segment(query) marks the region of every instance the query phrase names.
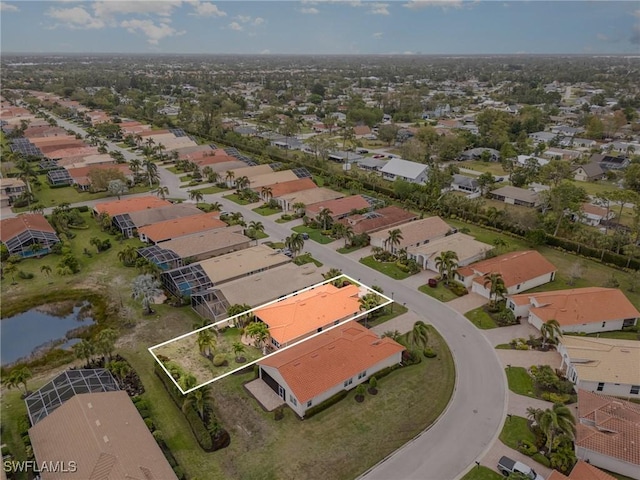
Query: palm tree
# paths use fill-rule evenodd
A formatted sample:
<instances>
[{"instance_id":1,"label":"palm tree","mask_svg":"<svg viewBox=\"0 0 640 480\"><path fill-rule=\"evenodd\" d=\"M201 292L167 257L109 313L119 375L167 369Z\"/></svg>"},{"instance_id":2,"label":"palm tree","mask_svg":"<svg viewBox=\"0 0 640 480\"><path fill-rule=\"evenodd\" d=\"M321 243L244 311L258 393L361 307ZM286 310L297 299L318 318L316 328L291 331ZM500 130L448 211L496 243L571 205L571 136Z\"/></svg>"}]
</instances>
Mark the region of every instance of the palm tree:
<instances>
[{"instance_id":1,"label":"palm tree","mask_svg":"<svg viewBox=\"0 0 640 480\"><path fill-rule=\"evenodd\" d=\"M252 321L245 329L245 334L250 337L254 339L256 346L263 349L263 354L266 347L266 343L269 337L269 332L268 328L266 324L260 321Z\"/></svg>"},{"instance_id":2,"label":"palm tree","mask_svg":"<svg viewBox=\"0 0 640 480\"><path fill-rule=\"evenodd\" d=\"M369 318L374 312L369 312L372 310L380 305L382 300L380 296L376 293L370 292L359 298L360 305L359 310L363 312L368 312L365 318L365 327L368 328L367 322Z\"/></svg>"},{"instance_id":3,"label":"palm tree","mask_svg":"<svg viewBox=\"0 0 640 480\"><path fill-rule=\"evenodd\" d=\"M212 335L210 329L200 330L197 334L197 343L200 353L206 357L212 360L212 350L214 350L217 344L216 336Z\"/></svg>"},{"instance_id":4,"label":"palm tree","mask_svg":"<svg viewBox=\"0 0 640 480\"><path fill-rule=\"evenodd\" d=\"M42 265L40 268L41 273L44 273L48 278L50 275L52 270L50 266L48 265Z\"/></svg>"},{"instance_id":5,"label":"palm tree","mask_svg":"<svg viewBox=\"0 0 640 480\"><path fill-rule=\"evenodd\" d=\"M237 179L236 178L235 184L237 193L239 193L244 189L250 185L250 181L248 177L247 176L243 176Z\"/></svg>"},{"instance_id":6,"label":"palm tree","mask_svg":"<svg viewBox=\"0 0 640 480\"><path fill-rule=\"evenodd\" d=\"M7 265L3 267L3 274L8 274L11 276L12 280L12 285L16 284L15 279L15 274L18 269L15 263L7 263Z\"/></svg>"},{"instance_id":7,"label":"palm tree","mask_svg":"<svg viewBox=\"0 0 640 480\"><path fill-rule=\"evenodd\" d=\"M326 208L322 208L319 212L316 217L317 221L321 224L323 228L321 229L326 230L330 227L333 219L331 214L333 213L330 209Z\"/></svg>"},{"instance_id":8,"label":"palm tree","mask_svg":"<svg viewBox=\"0 0 640 480\"><path fill-rule=\"evenodd\" d=\"M110 328L105 328L98 333L95 340L95 345L96 351L102 355L106 363L107 356L109 359L111 359L113 351L117 337L117 333L114 329Z\"/></svg>"},{"instance_id":9,"label":"palm tree","mask_svg":"<svg viewBox=\"0 0 640 480\"><path fill-rule=\"evenodd\" d=\"M292 203L291 207L295 214L299 215L303 214L306 208L306 205L302 202L297 202L293 204Z\"/></svg>"},{"instance_id":10,"label":"palm tree","mask_svg":"<svg viewBox=\"0 0 640 480\"><path fill-rule=\"evenodd\" d=\"M35 203L29 207L29 211L32 213L43 214L45 206L41 203Z\"/></svg>"},{"instance_id":11,"label":"palm tree","mask_svg":"<svg viewBox=\"0 0 640 480\"><path fill-rule=\"evenodd\" d=\"M555 436L559 434L567 436L573 440L575 433L575 427L576 421L570 409L562 404L557 403L550 409L544 410L539 416L538 422L540 427L547 439L546 444L547 450L551 450Z\"/></svg>"},{"instance_id":12,"label":"palm tree","mask_svg":"<svg viewBox=\"0 0 640 480\"><path fill-rule=\"evenodd\" d=\"M541 325L540 330L543 339L542 346L543 350L546 346L547 342L552 343L556 343L559 338L562 337L562 333L559 322L554 319L550 319Z\"/></svg>"},{"instance_id":13,"label":"palm tree","mask_svg":"<svg viewBox=\"0 0 640 480\"><path fill-rule=\"evenodd\" d=\"M219 202L212 202L210 205L211 210L214 211L221 211L222 209L222 204Z\"/></svg>"},{"instance_id":14,"label":"palm tree","mask_svg":"<svg viewBox=\"0 0 640 480\"><path fill-rule=\"evenodd\" d=\"M72 347L76 358L81 359L85 359L87 367L89 365L95 352L95 345L90 340L84 339Z\"/></svg>"},{"instance_id":15,"label":"palm tree","mask_svg":"<svg viewBox=\"0 0 640 480\"><path fill-rule=\"evenodd\" d=\"M233 342L232 347L235 357L236 362L240 363L238 362L241 360L241 356L242 354L245 350L245 346L240 342Z\"/></svg>"},{"instance_id":16,"label":"palm tree","mask_svg":"<svg viewBox=\"0 0 640 480\"><path fill-rule=\"evenodd\" d=\"M334 268L330 268L324 275L323 273L323 278L326 280L332 279L336 277L340 277L342 275L342 271L340 269ZM340 278L336 281L341 282Z\"/></svg>"},{"instance_id":17,"label":"palm tree","mask_svg":"<svg viewBox=\"0 0 640 480\"><path fill-rule=\"evenodd\" d=\"M261 190L261 194L265 201L269 202L273 196L273 192L271 187L267 186L263 186Z\"/></svg>"},{"instance_id":18,"label":"palm tree","mask_svg":"<svg viewBox=\"0 0 640 480\"><path fill-rule=\"evenodd\" d=\"M131 368L126 362L122 361L110 361L105 365L107 369L111 373L117 378L122 382L126 376L131 372Z\"/></svg>"},{"instance_id":19,"label":"palm tree","mask_svg":"<svg viewBox=\"0 0 640 480\"><path fill-rule=\"evenodd\" d=\"M159 186L156 192L157 196L163 199L163 200L167 198L165 197L170 194L169 189L167 186Z\"/></svg>"},{"instance_id":20,"label":"palm tree","mask_svg":"<svg viewBox=\"0 0 640 480\"><path fill-rule=\"evenodd\" d=\"M153 187L153 182L158 179L158 168L151 158L147 158L143 163L149 182L149 187Z\"/></svg>"},{"instance_id":21,"label":"palm tree","mask_svg":"<svg viewBox=\"0 0 640 480\"><path fill-rule=\"evenodd\" d=\"M457 262L458 258L457 253L453 251L445 251L435 258L435 264L441 277L445 279L445 284L448 285L450 280L454 274L458 266Z\"/></svg>"},{"instance_id":22,"label":"palm tree","mask_svg":"<svg viewBox=\"0 0 640 480\"><path fill-rule=\"evenodd\" d=\"M413 348L423 349L427 347L428 341L428 328L427 324L422 321L415 322L412 330L408 332L406 336L407 342L410 348L415 349Z\"/></svg>"},{"instance_id":23,"label":"palm tree","mask_svg":"<svg viewBox=\"0 0 640 480\"><path fill-rule=\"evenodd\" d=\"M146 310L147 314L152 314L153 312L151 305L156 297L162 293L159 281L149 274L143 274L135 278L132 284L132 297L137 300L141 301L143 306Z\"/></svg>"},{"instance_id":24,"label":"palm tree","mask_svg":"<svg viewBox=\"0 0 640 480\"><path fill-rule=\"evenodd\" d=\"M388 231L389 236L384 242L385 248L390 247L391 254L395 252L395 247L399 246L403 238L402 233L400 229L394 229Z\"/></svg>"},{"instance_id":25,"label":"palm tree","mask_svg":"<svg viewBox=\"0 0 640 480\"><path fill-rule=\"evenodd\" d=\"M203 202L204 196L201 191L196 190L193 190L189 191L189 198L197 203Z\"/></svg>"},{"instance_id":26,"label":"palm tree","mask_svg":"<svg viewBox=\"0 0 640 480\"><path fill-rule=\"evenodd\" d=\"M264 228L265 228L262 222L258 221L251 221L248 226L247 231L247 235L251 238L257 237L258 232L259 233L264 232Z\"/></svg>"},{"instance_id":27,"label":"palm tree","mask_svg":"<svg viewBox=\"0 0 640 480\"><path fill-rule=\"evenodd\" d=\"M142 166L142 162L139 158L134 158L129 161L129 167L131 171L132 171L134 175L134 179L136 180L140 177L139 176Z\"/></svg>"},{"instance_id":28,"label":"palm tree","mask_svg":"<svg viewBox=\"0 0 640 480\"><path fill-rule=\"evenodd\" d=\"M210 387L206 385L186 395L182 405L182 410L185 414L191 406L193 407L204 422L205 418L205 414L207 407L211 405L210 392ZM183 389L187 391L191 387Z\"/></svg>"},{"instance_id":29,"label":"palm tree","mask_svg":"<svg viewBox=\"0 0 640 480\"><path fill-rule=\"evenodd\" d=\"M293 254L295 258L299 252L303 250L304 244L304 239L301 233L294 233L290 236L285 238L285 245Z\"/></svg>"},{"instance_id":30,"label":"palm tree","mask_svg":"<svg viewBox=\"0 0 640 480\"><path fill-rule=\"evenodd\" d=\"M22 385L23 385L24 389L24 396L28 395L28 390L27 381L33 376L30 370L26 367L21 367L19 368L14 368L10 373L10 374L3 379L3 382L8 389Z\"/></svg>"},{"instance_id":31,"label":"palm tree","mask_svg":"<svg viewBox=\"0 0 640 480\"><path fill-rule=\"evenodd\" d=\"M138 256L137 249L134 245L127 245L124 249L118 252L118 259L126 266L133 266L135 263L137 256Z\"/></svg>"},{"instance_id":32,"label":"palm tree","mask_svg":"<svg viewBox=\"0 0 640 480\"><path fill-rule=\"evenodd\" d=\"M502 299L507 292L507 289L505 285L501 273L491 273L485 275L484 280L484 287L490 286L490 294L489 298L493 306L501 299Z\"/></svg>"},{"instance_id":33,"label":"palm tree","mask_svg":"<svg viewBox=\"0 0 640 480\"><path fill-rule=\"evenodd\" d=\"M141 135L139 134L135 134L133 137L135 143L138 148L141 146L143 140Z\"/></svg>"},{"instance_id":34,"label":"palm tree","mask_svg":"<svg viewBox=\"0 0 640 480\"><path fill-rule=\"evenodd\" d=\"M15 165L19 172L18 178L24 182L27 188L27 193L32 193L30 181L37 178L37 176L33 164L24 159L20 159Z\"/></svg>"},{"instance_id":35,"label":"palm tree","mask_svg":"<svg viewBox=\"0 0 640 480\"><path fill-rule=\"evenodd\" d=\"M188 390L196 386L197 386L197 379L191 373L187 373L182 375L178 378L178 383L181 389L184 391Z\"/></svg>"},{"instance_id":36,"label":"palm tree","mask_svg":"<svg viewBox=\"0 0 640 480\"><path fill-rule=\"evenodd\" d=\"M343 232L344 237L345 241L345 247L352 242L355 235L355 233L352 226L350 225L346 225Z\"/></svg>"},{"instance_id":37,"label":"palm tree","mask_svg":"<svg viewBox=\"0 0 640 480\"><path fill-rule=\"evenodd\" d=\"M234 185L233 181L235 177L235 173L231 170L228 170L226 173L225 179L229 188L230 188Z\"/></svg>"}]
</instances>

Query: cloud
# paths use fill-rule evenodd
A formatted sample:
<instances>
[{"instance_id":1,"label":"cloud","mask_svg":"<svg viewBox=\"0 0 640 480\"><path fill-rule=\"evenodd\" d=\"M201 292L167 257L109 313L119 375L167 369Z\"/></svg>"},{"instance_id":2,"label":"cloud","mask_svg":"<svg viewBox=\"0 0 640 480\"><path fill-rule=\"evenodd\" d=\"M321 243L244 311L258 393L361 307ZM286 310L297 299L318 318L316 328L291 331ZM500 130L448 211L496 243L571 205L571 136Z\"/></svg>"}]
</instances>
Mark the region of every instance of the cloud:
<instances>
[{"instance_id":1,"label":"cloud","mask_svg":"<svg viewBox=\"0 0 640 480\"><path fill-rule=\"evenodd\" d=\"M92 4L95 16L105 20L112 19L118 15L140 14L145 15L155 15L165 17L170 17L174 9L178 7L183 3L179 0L145 1L99 1Z\"/></svg>"},{"instance_id":2,"label":"cloud","mask_svg":"<svg viewBox=\"0 0 640 480\"><path fill-rule=\"evenodd\" d=\"M260 54L265 55L267 55L271 53L269 49L265 49L260 52Z\"/></svg>"},{"instance_id":3,"label":"cloud","mask_svg":"<svg viewBox=\"0 0 640 480\"><path fill-rule=\"evenodd\" d=\"M19 8L17 6L3 2L0 2L0 11L7 13L10 12L18 12Z\"/></svg>"},{"instance_id":4,"label":"cloud","mask_svg":"<svg viewBox=\"0 0 640 480\"><path fill-rule=\"evenodd\" d=\"M304 8L300 9L300 12L304 14L310 14L314 15L319 13L319 11L318 9L314 7L309 7L311 8Z\"/></svg>"},{"instance_id":5,"label":"cloud","mask_svg":"<svg viewBox=\"0 0 640 480\"><path fill-rule=\"evenodd\" d=\"M369 13L379 15L390 15L390 13L388 9L389 4L383 3L372 3L366 5L370 8Z\"/></svg>"},{"instance_id":6,"label":"cloud","mask_svg":"<svg viewBox=\"0 0 640 480\"><path fill-rule=\"evenodd\" d=\"M596 36L597 39L603 41L609 41L609 37L606 35L602 33L597 33Z\"/></svg>"},{"instance_id":7,"label":"cloud","mask_svg":"<svg viewBox=\"0 0 640 480\"><path fill-rule=\"evenodd\" d=\"M233 22L228 25L232 30L238 31L242 31L243 29L243 27L237 22Z\"/></svg>"},{"instance_id":8,"label":"cloud","mask_svg":"<svg viewBox=\"0 0 640 480\"><path fill-rule=\"evenodd\" d=\"M260 17L256 17L253 21L252 23L254 26L258 26L264 23L265 22L264 18Z\"/></svg>"},{"instance_id":9,"label":"cloud","mask_svg":"<svg viewBox=\"0 0 640 480\"><path fill-rule=\"evenodd\" d=\"M372 37L378 39L382 38L383 36L383 32L376 32L372 34Z\"/></svg>"},{"instance_id":10,"label":"cloud","mask_svg":"<svg viewBox=\"0 0 640 480\"><path fill-rule=\"evenodd\" d=\"M463 0L410 0L402 6L412 9L417 9L429 7L439 7L444 9L449 8L461 8L463 5Z\"/></svg>"},{"instance_id":11,"label":"cloud","mask_svg":"<svg viewBox=\"0 0 640 480\"><path fill-rule=\"evenodd\" d=\"M247 23L251 21L252 17L250 16L237 15L239 16L235 17L238 20L243 23Z\"/></svg>"},{"instance_id":12,"label":"cloud","mask_svg":"<svg viewBox=\"0 0 640 480\"><path fill-rule=\"evenodd\" d=\"M184 31L178 31L172 27L168 23L162 22L157 24L152 21L147 19L143 20L137 19L121 21L120 26L127 29L131 33L137 33L138 31L144 34L147 38L148 43L152 45L157 45L159 41L167 37L179 36L184 34Z\"/></svg>"},{"instance_id":13,"label":"cloud","mask_svg":"<svg viewBox=\"0 0 640 480\"><path fill-rule=\"evenodd\" d=\"M631 15L635 17L639 20L632 26L632 32L628 42L635 45L640 45L640 9L636 9Z\"/></svg>"},{"instance_id":14,"label":"cloud","mask_svg":"<svg viewBox=\"0 0 640 480\"><path fill-rule=\"evenodd\" d=\"M61 26L72 29L100 29L105 27L105 22L101 19L93 16L82 7L78 6L79 7L65 8L50 8L44 14L60 22L53 27Z\"/></svg>"},{"instance_id":15,"label":"cloud","mask_svg":"<svg viewBox=\"0 0 640 480\"><path fill-rule=\"evenodd\" d=\"M191 1L190 3L195 10L191 13L188 14L192 16L211 17L222 17L227 16L227 13L219 9L218 6L210 2Z\"/></svg>"}]
</instances>

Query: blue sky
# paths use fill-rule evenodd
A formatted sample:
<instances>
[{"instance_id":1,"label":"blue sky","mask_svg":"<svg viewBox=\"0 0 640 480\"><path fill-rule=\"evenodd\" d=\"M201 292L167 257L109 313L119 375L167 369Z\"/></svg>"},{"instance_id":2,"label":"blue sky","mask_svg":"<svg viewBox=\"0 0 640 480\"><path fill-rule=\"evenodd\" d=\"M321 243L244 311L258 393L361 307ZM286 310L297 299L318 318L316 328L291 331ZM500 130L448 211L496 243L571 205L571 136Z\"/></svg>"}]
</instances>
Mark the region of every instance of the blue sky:
<instances>
[{"instance_id":1,"label":"blue sky","mask_svg":"<svg viewBox=\"0 0 640 480\"><path fill-rule=\"evenodd\" d=\"M615 53L640 54L640 3L636 1L500 1L470 0L304 1L239 1L213 2L200 0L58 1L36 1L23 0L0 2L1 52L70 52L262 54L469 54L564 53L584 54Z\"/></svg>"}]
</instances>

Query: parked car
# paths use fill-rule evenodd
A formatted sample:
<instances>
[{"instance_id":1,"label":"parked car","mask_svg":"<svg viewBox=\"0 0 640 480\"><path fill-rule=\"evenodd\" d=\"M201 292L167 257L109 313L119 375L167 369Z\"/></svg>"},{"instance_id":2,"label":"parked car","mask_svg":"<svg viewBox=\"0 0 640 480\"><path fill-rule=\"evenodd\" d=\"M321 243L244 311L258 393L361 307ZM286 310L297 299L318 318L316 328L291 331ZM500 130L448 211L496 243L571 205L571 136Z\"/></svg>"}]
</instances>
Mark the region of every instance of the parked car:
<instances>
[{"instance_id":1,"label":"parked car","mask_svg":"<svg viewBox=\"0 0 640 480\"><path fill-rule=\"evenodd\" d=\"M305 232L304 232L301 234L303 239L305 240L309 240L309 234Z\"/></svg>"},{"instance_id":2,"label":"parked car","mask_svg":"<svg viewBox=\"0 0 640 480\"><path fill-rule=\"evenodd\" d=\"M380 158L384 158L385 156L386 155L376 154L378 155L375 155L372 157L377 159Z\"/></svg>"},{"instance_id":3,"label":"parked car","mask_svg":"<svg viewBox=\"0 0 640 480\"><path fill-rule=\"evenodd\" d=\"M544 478L538 474L530 467L518 461L515 461L503 455L498 462L498 470L504 475L508 477L512 473L516 472L521 473L525 475L532 480L544 480Z\"/></svg>"}]
</instances>

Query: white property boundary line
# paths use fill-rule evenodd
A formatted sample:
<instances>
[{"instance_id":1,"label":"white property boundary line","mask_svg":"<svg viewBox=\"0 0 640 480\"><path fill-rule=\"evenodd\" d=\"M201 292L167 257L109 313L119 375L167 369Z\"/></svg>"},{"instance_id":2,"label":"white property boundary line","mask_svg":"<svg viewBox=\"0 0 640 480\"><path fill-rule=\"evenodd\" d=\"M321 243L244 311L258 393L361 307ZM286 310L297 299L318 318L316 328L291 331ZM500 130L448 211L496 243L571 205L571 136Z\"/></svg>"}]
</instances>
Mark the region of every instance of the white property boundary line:
<instances>
[{"instance_id":1,"label":"white property boundary line","mask_svg":"<svg viewBox=\"0 0 640 480\"><path fill-rule=\"evenodd\" d=\"M345 274L342 274L335 277L297 291L282 297L220 321L197 329L148 348L149 352L182 394L185 395L234 373L244 369L258 362L304 342L353 320L360 318L370 313L393 303L392 299L385 295L376 291L360 282ZM371 293L375 293L387 301L371 309L358 313L351 317L339 323L299 341L278 350L223 374L185 391L181 387L158 358L153 350L182 339L197 333L206 329L213 328L222 324L230 324L234 319L248 314L265 307L282 301L289 298L332 282L339 278L345 278L360 287L366 288Z\"/></svg>"}]
</instances>

